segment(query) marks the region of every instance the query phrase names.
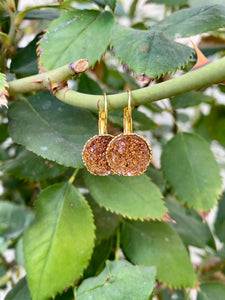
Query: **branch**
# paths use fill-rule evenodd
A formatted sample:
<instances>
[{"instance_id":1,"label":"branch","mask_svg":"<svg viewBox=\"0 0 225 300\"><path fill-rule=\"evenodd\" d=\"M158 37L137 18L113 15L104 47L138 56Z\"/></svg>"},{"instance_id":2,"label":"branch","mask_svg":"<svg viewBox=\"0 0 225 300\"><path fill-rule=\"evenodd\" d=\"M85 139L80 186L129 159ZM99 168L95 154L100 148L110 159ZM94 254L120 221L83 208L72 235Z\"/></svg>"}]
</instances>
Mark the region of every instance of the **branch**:
<instances>
[{"instance_id":1,"label":"branch","mask_svg":"<svg viewBox=\"0 0 225 300\"><path fill-rule=\"evenodd\" d=\"M10 82L8 82L9 86L8 91L9 89L9 95L13 95L19 93L25 93L34 91L38 91L46 89L53 90L59 84L66 81L70 78L86 71L89 67L89 63L87 59L81 59L71 64L68 64L54 70L27 77Z\"/></svg>"},{"instance_id":2,"label":"branch","mask_svg":"<svg viewBox=\"0 0 225 300\"><path fill-rule=\"evenodd\" d=\"M134 106L152 102L187 92L217 83L225 82L225 57L217 61L209 64L208 64L201 68L190 72L186 74L168 81L144 88L132 91L132 104ZM103 95L94 95L84 94L70 90L68 87L56 91L55 96L60 100L71 105L88 109L98 109L99 106L104 106L104 102ZM59 83L61 78L63 78L63 72L68 72L68 65L58 69L38 75L33 76L11 82L9 82L9 93L12 94L32 91L33 90L41 90L37 83L30 83L32 78L48 78L52 78L56 79L57 77ZM127 106L127 92L111 95L107 95L108 103L108 110L122 108ZM25 81L28 86L24 87Z\"/></svg>"}]
</instances>

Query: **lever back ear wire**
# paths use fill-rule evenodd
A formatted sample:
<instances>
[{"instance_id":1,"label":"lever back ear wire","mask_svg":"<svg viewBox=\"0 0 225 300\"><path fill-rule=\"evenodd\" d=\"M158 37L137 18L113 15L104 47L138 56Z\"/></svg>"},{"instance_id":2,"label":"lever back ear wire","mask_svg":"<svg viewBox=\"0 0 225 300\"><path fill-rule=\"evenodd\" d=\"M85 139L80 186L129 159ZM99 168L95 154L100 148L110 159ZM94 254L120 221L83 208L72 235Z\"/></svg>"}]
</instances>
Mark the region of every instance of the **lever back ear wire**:
<instances>
[{"instance_id":1,"label":"lever back ear wire","mask_svg":"<svg viewBox=\"0 0 225 300\"><path fill-rule=\"evenodd\" d=\"M110 142L114 136L107 134L107 117L108 113L107 106L107 97L104 92L104 109L100 108L99 111L99 121L98 119L99 134L95 136L88 140L84 146L82 154L82 158L85 165L89 172L95 175L105 176L111 174L111 170L106 159L106 150L109 142Z\"/></svg>"},{"instance_id":2,"label":"lever back ear wire","mask_svg":"<svg viewBox=\"0 0 225 300\"><path fill-rule=\"evenodd\" d=\"M124 133L113 138L109 143L106 152L106 157L109 165L113 172L119 175L128 176L133 176L140 175L144 173L151 160L152 151L149 144L144 138L137 134L132 132L132 112L131 95L131 91L128 91L128 104L126 108L124 108Z\"/></svg>"}]
</instances>

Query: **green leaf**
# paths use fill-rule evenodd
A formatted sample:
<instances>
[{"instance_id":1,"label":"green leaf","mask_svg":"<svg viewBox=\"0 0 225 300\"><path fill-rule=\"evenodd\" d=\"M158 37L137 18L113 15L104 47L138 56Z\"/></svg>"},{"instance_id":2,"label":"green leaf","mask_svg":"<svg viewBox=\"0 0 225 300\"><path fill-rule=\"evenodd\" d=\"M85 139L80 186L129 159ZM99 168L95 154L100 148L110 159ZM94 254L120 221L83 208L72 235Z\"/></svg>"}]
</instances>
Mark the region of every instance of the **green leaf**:
<instances>
[{"instance_id":1,"label":"green leaf","mask_svg":"<svg viewBox=\"0 0 225 300\"><path fill-rule=\"evenodd\" d=\"M101 88L98 83L89 77L85 74L85 73L81 75L79 79L77 91L82 93L95 95L99 95L103 94L103 92Z\"/></svg>"},{"instance_id":2,"label":"green leaf","mask_svg":"<svg viewBox=\"0 0 225 300\"><path fill-rule=\"evenodd\" d=\"M116 214L111 213L111 212L106 210L104 207L100 207L96 201L89 195L87 195L86 198L92 210L94 217L96 229L96 243L99 243L106 239L107 239L114 234L117 227L118 226L119 218Z\"/></svg>"},{"instance_id":3,"label":"green leaf","mask_svg":"<svg viewBox=\"0 0 225 300\"><path fill-rule=\"evenodd\" d=\"M95 247L90 261L88 266L84 272L83 277L84 279L87 278L98 275L102 270L104 268L105 262L109 257L111 252L112 252L114 244L113 241L113 237L111 237L107 239L102 240L99 244L98 237L97 239Z\"/></svg>"},{"instance_id":4,"label":"green leaf","mask_svg":"<svg viewBox=\"0 0 225 300\"><path fill-rule=\"evenodd\" d=\"M114 175L105 177L95 176L87 172L85 174L85 181L91 195L97 201L99 205L103 206L107 209L120 214L129 218L138 219L136 218L143 219L147 218L156 219L161 219L167 211L162 200L163 197L156 185L151 182L149 178L145 175L130 177L126 177Z\"/></svg>"},{"instance_id":5,"label":"green leaf","mask_svg":"<svg viewBox=\"0 0 225 300\"><path fill-rule=\"evenodd\" d=\"M148 167L146 171L146 175L148 175L151 179L153 182L154 183L157 185L163 195L166 189L166 183L164 179L161 171L152 167L152 165L149 166L151 167Z\"/></svg>"},{"instance_id":6,"label":"green leaf","mask_svg":"<svg viewBox=\"0 0 225 300\"><path fill-rule=\"evenodd\" d=\"M25 277L21 279L13 288L6 296L5 300L32 300L32 298L30 292L28 288L26 277Z\"/></svg>"},{"instance_id":7,"label":"green leaf","mask_svg":"<svg viewBox=\"0 0 225 300\"><path fill-rule=\"evenodd\" d=\"M164 177L168 182L177 196L178 200L197 210L203 211L207 211L214 207L219 197L219 193L221 192L222 182L220 174L220 170L207 142L202 138L196 134L184 133L179 133L168 142L164 148L161 159L162 170Z\"/></svg>"},{"instance_id":8,"label":"green leaf","mask_svg":"<svg viewBox=\"0 0 225 300\"><path fill-rule=\"evenodd\" d=\"M104 0L104 1L106 4L107 5L114 11L114 10L116 6L116 0Z\"/></svg>"},{"instance_id":9,"label":"green leaf","mask_svg":"<svg viewBox=\"0 0 225 300\"><path fill-rule=\"evenodd\" d=\"M54 7L48 6L48 8L44 9L34 9L30 11L27 12L24 18L24 19L33 20L38 20L53 20L58 17L60 16L60 11Z\"/></svg>"},{"instance_id":10,"label":"green leaf","mask_svg":"<svg viewBox=\"0 0 225 300\"><path fill-rule=\"evenodd\" d=\"M158 126L155 122L150 119L147 115L140 111L136 109L133 109L132 112L133 130L136 131L155 130ZM108 117L109 120L121 128L123 128L123 120L124 114L123 110L119 109L120 110L113 110L109 112Z\"/></svg>"},{"instance_id":11,"label":"green leaf","mask_svg":"<svg viewBox=\"0 0 225 300\"><path fill-rule=\"evenodd\" d=\"M222 4L220 5L224 4L224 0L196 0L198 1L194 0L188 0L189 6L194 7L195 7L213 4Z\"/></svg>"},{"instance_id":12,"label":"green leaf","mask_svg":"<svg viewBox=\"0 0 225 300\"><path fill-rule=\"evenodd\" d=\"M197 300L214 300L212 299L220 300L224 300L225 290L225 285L220 282L213 281L211 282L204 283L200 285L200 292L198 293Z\"/></svg>"},{"instance_id":13,"label":"green leaf","mask_svg":"<svg viewBox=\"0 0 225 300\"><path fill-rule=\"evenodd\" d=\"M198 213L181 205L178 201L171 197L166 198L166 205L169 211L169 215L172 219L176 221L176 223L171 224L174 229L178 232L183 241L186 246L190 245L201 248L205 248L210 242L212 242L212 246L215 250L215 244L213 236L209 228L207 223L202 223L202 219Z\"/></svg>"},{"instance_id":14,"label":"green leaf","mask_svg":"<svg viewBox=\"0 0 225 300\"><path fill-rule=\"evenodd\" d=\"M10 71L13 72L25 75L30 75L37 74L38 72L37 58L36 51L36 45L38 41L40 38L40 34L38 34L26 47L19 49L19 50L13 58L10 67Z\"/></svg>"},{"instance_id":15,"label":"green leaf","mask_svg":"<svg viewBox=\"0 0 225 300\"><path fill-rule=\"evenodd\" d=\"M121 234L122 248L126 255L133 263L148 266L155 265L157 270L157 279L170 287L180 288L181 287L193 287L196 282L196 277L187 252L179 236L167 223L156 221L147 222L133 221L124 222Z\"/></svg>"},{"instance_id":16,"label":"green leaf","mask_svg":"<svg viewBox=\"0 0 225 300\"><path fill-rule=\"evenodd\" d=\"M3 143L9 135L8 134L8 125L6 124L0 124L0 143Z\"/></svg>"},{"instance_id":17,"label":"green leaf","mask_svg":"<svg viewBox=\"0 0 225 300\"><path fill-rule=\"evenodd\" d=\"M108 46L112 28L114 25L114 20L112 14L106 11L84 10L74 10L63 14L57 19L52 22L49 27L48 30L42 39L39 44L39 53L41 54L39 60L39 66L45 70L50 70L75 61L82 58L88 59L91 67L99 60L106 50Z\"/></svg>"},{"instance_id":18,"label":"green leaf","mask_svg":"<svg viewBox=\"0 0 225 300\"><path fill-rule=\"evenodd\" d=\"M92 213L85 199L74 186L68 183L58 183L42 191L37 200L37 212L35 220L33 224L24 234L23 241L25 264L27 275L28 284L32 295L33 300L47 299L55 296L58 292L62 292L64 288L73 284L75 280L81 276L91 257L92 251L94 244L94 227Z\"/></svg>"},{"instance_id":19,"label":"green leaf","mask_svg":"<svg viewBox=\"0 0 225 300\"><path fill-rule=\"evenodd\" d=\"M176 12L165 18L156 25L155 24L155 28L164 32L168 36L173 38L178 35L181 37L187 37L193 35L199 34L205 32L212 31L225 26L225 6L221 5L210 5L208 6L203 6L195 8L189 8L180 10Z\"/></svg>"},{"instance_id":20,"label":"green leaf","mask_svg":"<svg viewBox=\"0 0 225 300\"><path fill-rule=\"evenodd\" d=\"M196 106L200 104L201 103L205 103L210 104L214 102L215 102L215 98L211 97L200 92L192 91L187 93L186 93L173 97L171 102L173 106L175 109L191 107L192 106Z\"/></svg>"},{"instance_id":21,"label":"green leaf","mask_svg":"<svg viewBox=\"0 0 225 300\"><path fill-rule=\"evenodd\" d=\"M190 0L147 0L148 3L150 3L165 4L167 6L172 6L177 5L175 6L182 5L188 4L188 2Z\"/></svg>"},{"instance_id":22,"label":"green leaf","mask_svg":"<svg viewBox=\"0 0 225 300\"><path fill-rule=\"evenodd\" d=\"M65 172L66 168L53 162L49 161L38 156L33 153L26 150L24 150L15 158L4 163L0 168L0 170L18 178L31 179L43 179L48 178L55 177Z\"/></svg>"},{"instance_id":23,"label":"green leaf","mask_svg":"<svg viewBox=\"0 0 225 300\"><path fill-rule=\"evenodd\" d=\"M179 68L186 64L192 54L193 50L186 46L168 39L161 31L153 30L139 30L119 25L116 25L113 30L111 44L115 49L115 54L121 63L125 63L137 74L146 74L153 77L159 77L165 74L175 72Z\"/></svg>"},{"instance_id":24,"label":"green leaf","mask_svg":"<svg viewBox=\"0 0 225 300\"><path fill-rule=\"evenodd\" d=\"M4 230L2 236L8 239L14 239L21 235L23 232L29 225L33 220L34 215L32 211L27 209L25 206L21 205L14 204L10 202L6 201L0 201L0 228Z\"/></svg>"},{"instance_id":25,"label":"green leaf","mask_svg":"<svg viewBox=\"0 0 225 300\"><path fill-rule=\"evenodd\" d=\"M219 238L221 241L225 243L225 192L219 202L217 215L215 223L215 230L216 234Z\"/></svg>"},{"instance_id":26,"label":"green leaf","mask_svg":"<svg viewBox=\"0 0 225 300\"><path fill-rule=\"evenodd\" d=\"M86 110L73 107L61 102L46 91L43 91L24 100L17 101L10 106L9 115L9 133L14 141L25 146L29 150L45 158L66 166L78 167L83 165L81 154L84 145L91 136L97 133L97 124L96 120L90 112Z\"/></svg>"},{"instance_id":27,"label":"green leaf","mask_svg":"<svg viewBox=\"0 0 225 300\"><path fill-rule=\"evenodd\" d=\"M224 148L225 146L225 105L218 105L212 107L210 113L207 118L207 126L208 132L211 138L218 141Z\"/></svg>"},{"instance_id":28,"label":"green leaf","mask_svg":"<svg viewBox=\"0 0 225 300\"><path fill-rule=\"evenodd\" d=\"M102 299L113 300L115 299L120 300L127 300L131 299L148 300L151 293L152 293L155 281L156 271L154 267L138 266L134 266L126 261L120 260L112 262L108 261L104 270L96 277L90 278L85 280L80 286L77 291L77 300L86 300L90 299L95 300L104 300Z\"/></svg>"}]
</instances>

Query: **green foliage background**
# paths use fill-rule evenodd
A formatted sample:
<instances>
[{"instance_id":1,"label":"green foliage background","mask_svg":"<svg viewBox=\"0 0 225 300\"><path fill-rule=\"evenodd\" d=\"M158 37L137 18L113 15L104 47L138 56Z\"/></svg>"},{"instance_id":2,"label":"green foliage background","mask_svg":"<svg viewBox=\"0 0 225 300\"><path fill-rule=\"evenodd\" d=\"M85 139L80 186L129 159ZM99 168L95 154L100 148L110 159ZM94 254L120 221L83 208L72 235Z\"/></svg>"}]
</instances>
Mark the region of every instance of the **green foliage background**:
<instances>
[{"instance_id":1,"label":"green foliage background","mask_svg":"<svg viewBox=\"0 0 225 300\"><path fill-rule=\"evenodd\" d=\"M209 90L207 85L200 90L183 93L157 103L146 103L133 108L133 129L147 138L153 147L153 160L144 175L133 177L122 177L115 175L104 177L91 175L84 167L81 155L84 144L92 136L98 133L96 111L86 109L85 103L80 103L80 109L58 100L53 89L37 92L28 87L28 92L9 96L8 111L4 105L11 81L21 79L21 89L25 78L40 72L49 71L84 58L89 60L90 68L87 73L71 78L68 85L73 91L87 95L118 94L128 89L137 90L152 84L156 85L171 79L178 69L176 77L189 72L197 60L192 48L176 39L206 33L206 37L200 36L200 48L210 60L217 60L225 55L225 7L221 1L164 0L146 1L142 4L137 0L130 1L130 6L124 5L125 1L103 0L58 1L52 5L47 4L40 7L30 7L18 12L19 1L8 0L0 2L0 104L0 173L3 190L0 202L0 289L12 288L6 296L6 300L88 299L147 300L154 296L160 300L179 299L190 299L191 288L196 290L198 300L223 299L225 290L225 224L223 182L225 143L225 104L220 102L224 98L225 88L221 82ZM123 131L123 110L109 111L108 131L114 136ZM162 21L151 15L152 2L164 13ZM218 207L213 226L208 225L207 216L210 211ZM20 47L20 42L31 32L34 37L24 48ZM15 258L11 263L7 261L9 248L14 250ZM27 275L18 281L21 268L25 269ZM197 250L198 261L193 260L193 249ZM223 153L220 160L216 151Z\"/></svg>"}]
</instances>

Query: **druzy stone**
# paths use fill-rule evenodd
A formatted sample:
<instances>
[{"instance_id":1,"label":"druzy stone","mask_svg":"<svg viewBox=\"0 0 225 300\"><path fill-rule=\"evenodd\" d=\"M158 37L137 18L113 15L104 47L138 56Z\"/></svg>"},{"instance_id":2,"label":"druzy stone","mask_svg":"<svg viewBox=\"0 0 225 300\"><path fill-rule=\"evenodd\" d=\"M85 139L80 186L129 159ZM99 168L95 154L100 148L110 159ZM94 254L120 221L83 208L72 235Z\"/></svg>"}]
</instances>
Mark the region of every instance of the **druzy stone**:
<instances>
[{"instance_id":1,"label":"druzy stone","mask_svg":"<svg viewBox=\"0 0 225 300\"><path fill-rule=\"evenodd\" d=\"M111 170L106 159L106 150L109 143L112 140L113 136L109 135L96 135L86 142L82 154L83 161L85 165L89 172L95 175L105 176L111 174Z\"/></svg>"},{"instance_id":2,"label":"druzy stone","mask_svg":"<svg viewBox=\"0 0 225 300\"><path fill-rule=\"evenodd\" d=\"M151 160L152 151L149 145L145 139L140 136L136 134L131 134L127 135L121 134L113 139L109 144L107 148L106 155L108 163L110 167L116 174L126 176L133 176L140 175L145 171Z\"/></svg>"}]
</instances>

